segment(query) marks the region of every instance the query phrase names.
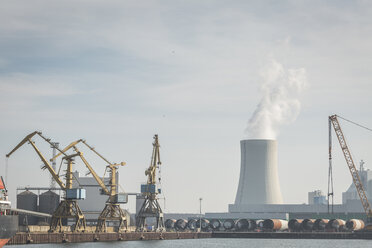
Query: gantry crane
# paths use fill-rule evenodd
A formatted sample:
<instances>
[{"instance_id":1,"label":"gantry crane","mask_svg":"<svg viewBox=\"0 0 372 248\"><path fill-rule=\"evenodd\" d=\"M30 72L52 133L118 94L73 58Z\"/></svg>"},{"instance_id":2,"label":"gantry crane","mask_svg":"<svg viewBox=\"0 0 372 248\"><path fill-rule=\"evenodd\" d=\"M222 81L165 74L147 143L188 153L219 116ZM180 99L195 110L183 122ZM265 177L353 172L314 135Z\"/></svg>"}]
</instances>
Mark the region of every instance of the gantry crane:
<instances>
[{"instance_id":1,"label":"gantry crane","mask_svg":"<svg viewBox=\"0 0 372 248\"><path fill-rule=\"evenodd\" d=\"M44 164L42 168L43 170L48 169L53 178L58 184L65 193L65 196L53 214L50 225L50 233L58 230L63 232L63 221L70 219L75 219L75 223L73 227L72 231L84 231L86 228L86 221L85 217L83 213L78 205L77 200L84 199L85 197L85 189L81 189L73 188L73 181L72 166L74 163L74 157L78 156L78 154L67 155L66 153L62 151L51 142L50 139L44 137L41 132L35 131L24 138L11 152L6 155L7 158L23 145L28 142L34 149ZM64 155L63 160L65 160L67 165L66 173L65 178L65 184L62 180L59 174L57 174L53 168L37 147L32 139L35 135L39 136L47 142L54 148L60 151Z\"/></svg>"},{"instance_id":2,"label":"gantry crane","mask_svg":"<svg viewBox=\"0 0 372 248\"><path fill-rule=\"evenodd\" d=\"M347 145L345 138L338 120L338 116L336 115L331 115L333 116L329 116L329 122L332 123L335 132L337 137L343 153L349 169L356 189L360 198L362 205L367 216L367 220L366 227L367 230L372 230L372 209L370 204L367 198L364 188L355 165L350 151Z\"/></svg>"},{"instance_id":3,"label":"gantry crane","mask_svg":"<svg viewBox=\"0 0 372 248\"><path fill-rule=\"evenodd\" d=\"M151 161L149 168L145 171L145 175L148 177L147 184L141 184L141 192L145 197L144 201L140 210L136 218L136 231L145 231L146 218L151 217L156 219L156 226L154 227L154 231L164 231L164 222L163 213L161 209L160 205L158 201L157 195L161 192L160 189L156 189L156 169L161 165L160 156L160 145L158 140L158 136L157 134L154 136L153 149Z\"/></svg>"},{"instance_id":4,"label":"gantry crane","mask_svg":"<svg viewBox=\"0 0 372 248\"><path fill-rule=\"evenodd\" d=\"M126 231L128 227L128 221L126 215L123 210L120 206L120 204L127 203L127 194L122 193L118 193L118 184L116 176L117 174L117 170L119 166L124 166L126 162L122 162L118 164L112 163L110 162L95 150L94 148L87 144L85 140L81 139L73 142L61 151L65 152L72 148L74 149L97 182L101 188L103 193L104 194L109 196L107 201L105 207L99 216L96 229L96 232L107 232L107 221L118 221L119 223L118 232L122 231ZM84 157L82 152L78 150L77 145L80 142L84 144L91 150L108 164L105 171L109 169L109 174L110 178L109 187L105 185L104 181L99 177L92 167ZM59 153L50 160L54 160L63 153Z\"/></svg>"}]
</instances>

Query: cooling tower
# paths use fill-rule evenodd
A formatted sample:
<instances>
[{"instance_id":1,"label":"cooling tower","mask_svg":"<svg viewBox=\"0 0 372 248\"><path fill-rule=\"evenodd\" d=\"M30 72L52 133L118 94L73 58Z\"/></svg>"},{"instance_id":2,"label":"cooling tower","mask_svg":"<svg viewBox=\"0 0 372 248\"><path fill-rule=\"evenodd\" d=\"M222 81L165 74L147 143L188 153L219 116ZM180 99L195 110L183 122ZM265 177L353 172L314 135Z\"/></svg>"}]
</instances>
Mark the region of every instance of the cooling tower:
<instances>
[{"instance_id":1,"label":"cooling tower","mask_svg":"<svg viewBox=\"0 0 372 248\"><path fill-rule=\"evenodd\" d=\"M235 201L235 205L258 204L282 204L282 197L279 183L277 163L277 140L255 139L250 140L243 140L240 142L241 146L241 168L238 189Z\"/></svg>"}]
</instances>

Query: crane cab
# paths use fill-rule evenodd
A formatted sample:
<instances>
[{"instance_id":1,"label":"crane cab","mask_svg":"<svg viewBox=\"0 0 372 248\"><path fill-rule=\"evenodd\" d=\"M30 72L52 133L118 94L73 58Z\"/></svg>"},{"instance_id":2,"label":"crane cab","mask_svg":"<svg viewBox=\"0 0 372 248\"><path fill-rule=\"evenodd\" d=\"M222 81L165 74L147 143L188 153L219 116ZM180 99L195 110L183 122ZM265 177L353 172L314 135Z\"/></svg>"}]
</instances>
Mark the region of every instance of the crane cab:
<instances>
[{"instance_id":1,"label":"crane cab","mask_svg":"<svg viewBox=\"0 0 372 248\"><path fill-rule=\"evenodd\" d=\"M79 188L75 188L73 189L66 189L66 199L71 200L84 200L86 197L86 190L84 189Z\"/></svg>"}]
</instances>

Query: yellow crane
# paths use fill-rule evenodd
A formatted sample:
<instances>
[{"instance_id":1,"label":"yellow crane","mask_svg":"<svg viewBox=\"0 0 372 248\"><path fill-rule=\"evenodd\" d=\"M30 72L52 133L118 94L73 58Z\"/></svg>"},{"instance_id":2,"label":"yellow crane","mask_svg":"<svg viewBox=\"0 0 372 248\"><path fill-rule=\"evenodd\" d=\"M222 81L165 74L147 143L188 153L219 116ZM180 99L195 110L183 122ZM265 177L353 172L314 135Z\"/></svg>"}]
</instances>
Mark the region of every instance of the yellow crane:
<instances>
[{"instance_id":1,"label":"yellow crane","mask_svg":"<svg viewBox=\"0 0 372 248\"><path fill-rule=\"evenodd\" d=\"M50 225L50 232L59 231L63 231L63 220L74 219L75 221L72 231L84 231L86 228L86 220L84 215L78 205L77 200L84 199L85 197L85 189L81 189L73 188L73 181L72 166L74 163L74 157L78 156L78 154L67 155L66 153L62 151L51 142L50 139L44 137L41 132L35 131L24 138L11 152L6 155L6 157L9 157L17 150L23 145L28 142L34 149L44 164L43 169L47 169L54 179L65 193L64 199L62 200L57 208L53 214ZM53 147L60 151L64 155L63 160L67 161L66 162L67 166L65 177L65 184L60 177L53 168L37 147L32 139L35 135L39 136Z\"/></svg>"},{"instance_id":2,"label":"yellow crane","mask_svg":"<svg viewBox=\"0 0 372 248\"><path fill-rule=\"evenodd\" d=\"M157 133L154 137L153 148L150 166L146 169L145 174L147 177L147 184L141 184L141 192L145 198L141 208L136 218L136 231L145 231L146 219L150 217L156 219L156 226L154 227L154 231L164 231L164 218L163 213L159 204L157 195L161 192L160 189L156 189L156 169L161 165L160 156L160 146Z\"/></svg>"},{"instance_id":3,"label":"yellow crane","mask_svg":"<svg viewBox=\"0 0 372 248\"><path fill-rule=\"evenodd\" d=\"M107 232L107 221L119 221L118 231L126 231L128 227L128 221L126 215L123 210L120 206L120 204L127 203L127 194L118 192L117 171L120 166L124 166L126 162L122 162L118 164L112 163L110 162L95 150L94 148L87 144L85 140L80 139L73 142L63 149L61 153L52 158L51 161L55 159L62 154L62 152L65 152L72 148L79 156L83 162L97 182L101 188L104 194L109 196L109 197L105 205L105 207L98 218L96 232ZM84 144L91 150L108 164L105 171L109 169L110 180L109 187L105 185L104 181L100 178L92 167L84 157L82 152L78 150L77 145L80 142Z\"/></svg>"},{"instance_id":4,"label":"yellow crane","mask_svg":"<svg viewBox=\"0 0 372 248\"><path fill-rule=\"evenodd\" d=\"M352 158L351 153L347 145L345 138L338 120L338 115L333 115L329 117L329 122L332 123L335 132L337 137L349 169L356 189L360 198L362 205L367 216L367 221L365 229L372 230L372 209L364 189L356 167Z\"/></svg>"}]
</instances>

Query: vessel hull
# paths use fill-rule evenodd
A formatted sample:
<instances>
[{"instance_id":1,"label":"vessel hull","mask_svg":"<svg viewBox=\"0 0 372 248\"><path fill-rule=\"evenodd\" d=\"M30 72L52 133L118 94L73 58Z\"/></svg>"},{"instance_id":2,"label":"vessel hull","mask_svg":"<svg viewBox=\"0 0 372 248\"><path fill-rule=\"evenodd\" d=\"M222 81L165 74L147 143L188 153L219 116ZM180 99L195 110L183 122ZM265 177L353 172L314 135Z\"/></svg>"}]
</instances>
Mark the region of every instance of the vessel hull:
<instances>
[{"instance_id":1,"label":"vessel hull","mask_svg":"<svg viewBox=\"0 0 372 248\"><path fill-rule=\"evenodd\" d=\"M4 246L9 240L11 238L15 235L18 230L18 216L14 215L0 215L0 248Z\"/></svg>"}]
</instances>

